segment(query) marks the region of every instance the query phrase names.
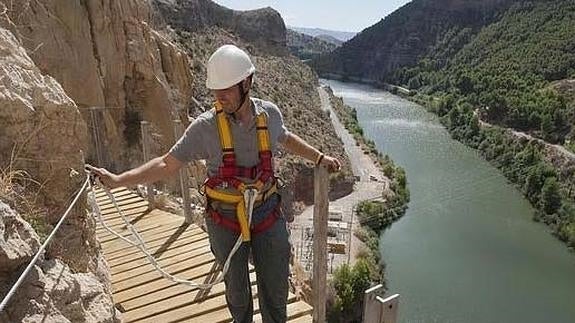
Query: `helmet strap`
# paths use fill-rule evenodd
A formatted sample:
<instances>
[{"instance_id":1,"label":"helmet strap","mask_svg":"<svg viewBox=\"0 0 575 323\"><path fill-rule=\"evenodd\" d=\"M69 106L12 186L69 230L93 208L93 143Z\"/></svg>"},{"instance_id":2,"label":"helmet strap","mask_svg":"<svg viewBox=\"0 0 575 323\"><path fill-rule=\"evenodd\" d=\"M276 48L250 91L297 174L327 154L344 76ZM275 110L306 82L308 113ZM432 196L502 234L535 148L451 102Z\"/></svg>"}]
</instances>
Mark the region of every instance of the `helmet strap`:
<instances>
[{"instance_id":1,"label":"helmet strap","mask_svg":"<svg viewBox=\"0 0 575 323\"><path fill-rule=\"evenodd\" d=\"M238 83L237 83L240 93L240 102L238 105L238 107L232 112L227 114L235 117L235 113L243 106L245 102L248 97L249 89L248 91L244 91L243 80ZM251 81L251 74L250 77L250 83Z\"/></svg>"}]
</instances>

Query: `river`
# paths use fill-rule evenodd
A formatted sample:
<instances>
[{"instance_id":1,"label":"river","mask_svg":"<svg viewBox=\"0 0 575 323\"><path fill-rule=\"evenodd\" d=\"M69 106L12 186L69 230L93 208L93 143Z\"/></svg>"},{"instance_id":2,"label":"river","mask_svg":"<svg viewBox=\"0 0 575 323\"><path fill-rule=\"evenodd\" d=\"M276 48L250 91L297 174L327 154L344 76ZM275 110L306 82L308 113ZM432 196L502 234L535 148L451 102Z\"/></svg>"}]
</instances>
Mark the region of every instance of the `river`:
<instances>
[{"instance_id":1,"label":"river","mask_svg":"<svg viewBox=\"0 0 575 323\"><path fill-rule=\"evenodd\" d=\"M552 236L547 227L531 220L534 210L522 195L497 169L481 158L478 152L452 139L439 122L437 117L418 105L387 92L365 85L328 80L321 80L332 88L337 96L343 97L345 103L356 109L359 122L367 138L374 140L378 149L406 170L411 197L407 214L382 234L380 244L383 258L387 265L386 276L390 293L400 293L399 322L471 322L520 322L575 323L575 254L568 251L565 245Z\"/></svg>"}]
</instances>

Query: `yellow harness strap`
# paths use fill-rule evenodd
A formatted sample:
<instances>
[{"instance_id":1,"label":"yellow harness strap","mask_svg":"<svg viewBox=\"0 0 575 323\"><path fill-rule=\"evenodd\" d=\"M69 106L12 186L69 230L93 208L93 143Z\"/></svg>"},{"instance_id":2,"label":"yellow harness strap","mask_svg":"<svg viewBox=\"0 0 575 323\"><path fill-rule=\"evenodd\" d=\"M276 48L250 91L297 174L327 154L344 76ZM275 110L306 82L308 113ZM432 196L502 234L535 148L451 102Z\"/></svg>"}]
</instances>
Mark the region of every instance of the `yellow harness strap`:
<instances>
[{"instance_id":1,"label":"yellow harness strap","mask_svg":"<svg viewBox=\"0 0 575 323\"><path fill-rule=\"evenodd\" d=\"M236 215L241 231L243 241L249 241L251 237L248 219L248 214L246 214L246 206L243 194L249 188L255 188L258 192L256 201L263 199L261 192L265 184L259 179L255 183L247 185L243 183L236 187L240 194L236 194L227 192L219 191L206 186L205 191L208 197L227 203L236 205ZM220 102L216 101L215 105L218 130L224 157L227 154L234 154L233 140L229 124ZM259 152L270 151L270 139L267 127L267 119L264 113L260 113L256 118L256 126ZM272 186L277 192L277 187L273 184Z\"/></svg>"}]
</instances>

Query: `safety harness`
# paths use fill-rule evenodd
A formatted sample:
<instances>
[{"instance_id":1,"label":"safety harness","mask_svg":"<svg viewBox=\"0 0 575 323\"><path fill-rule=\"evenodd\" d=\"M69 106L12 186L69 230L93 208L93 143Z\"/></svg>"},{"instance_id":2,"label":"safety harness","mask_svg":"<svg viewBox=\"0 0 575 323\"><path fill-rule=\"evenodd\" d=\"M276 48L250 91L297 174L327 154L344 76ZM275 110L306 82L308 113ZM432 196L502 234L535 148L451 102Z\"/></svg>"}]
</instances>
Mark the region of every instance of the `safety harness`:
<instances>
[{"instance_id":1,"label":"safety harness","mask_svg":"<svg viewBox=\"0 0 575 323\"><path fill-rule=\"evenodd\" d=\"M220 103L216 101L215 106L217 126L223 155L222 164L218 169L217 175L208 178L204 184L205 191L208 198L208 214L216 223L225 227L232 231L241 233L243 241L250 241L251 233L256 234L264 231L271 227L280 216L279 204L260 222L250 229L251 215L255 204L264 201L277 192L277 184L273 172L271 147L266 115L262 112L256 116L256 127L259 156L259 163L253 167L245 167L237 166L232 136L229 123ZM229 204L235 205L237 222L222 215L211 207L211 201L217 201ZM248 178L254 183L245 183L239 178Z\"/></svg>"}]
</instances>

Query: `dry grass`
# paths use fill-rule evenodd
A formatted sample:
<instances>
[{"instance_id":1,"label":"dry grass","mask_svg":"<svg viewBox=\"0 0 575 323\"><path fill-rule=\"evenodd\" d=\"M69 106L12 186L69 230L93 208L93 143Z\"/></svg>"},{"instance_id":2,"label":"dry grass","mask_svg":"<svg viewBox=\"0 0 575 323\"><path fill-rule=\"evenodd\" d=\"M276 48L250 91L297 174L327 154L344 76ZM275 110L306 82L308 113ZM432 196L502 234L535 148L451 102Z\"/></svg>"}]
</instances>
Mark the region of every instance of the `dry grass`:
<instances>
[{"instance_id":1,"label":"dry grass","mask_svg":"<svg viewBox=\"0 0 575 323\"><path fill-rule=\"evenodd\" d=\"M41 238L45 238L49 232L50 228L45 219L45 212L39 205L38 200L40 195L40 191L43 185L31 177L29 173L17 167L15 153L18 149L14 148L7 166L0 169L0 200L8 204L20 214L25 220L31 224Z\"/></svg>"}]
</instances>

